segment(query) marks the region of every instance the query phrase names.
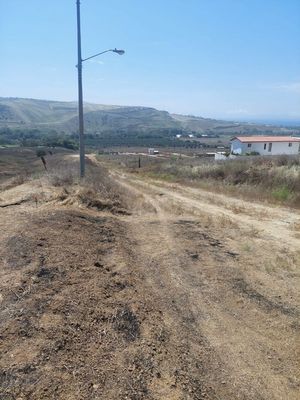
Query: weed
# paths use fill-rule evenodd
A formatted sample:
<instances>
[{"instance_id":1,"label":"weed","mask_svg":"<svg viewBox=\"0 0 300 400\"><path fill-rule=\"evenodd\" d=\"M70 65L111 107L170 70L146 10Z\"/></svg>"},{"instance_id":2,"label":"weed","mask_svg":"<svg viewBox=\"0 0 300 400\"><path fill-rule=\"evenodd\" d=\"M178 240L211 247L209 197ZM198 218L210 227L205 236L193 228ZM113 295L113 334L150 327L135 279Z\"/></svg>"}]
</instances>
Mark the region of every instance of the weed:
<instances>
[{"instance_id":1,"label":"weed","mask_svg":"<svg viewBox=\"0 0 300 400\"><path fill-rule=\"evenodd\" d=\"M244 243L242 246L242 250L248 252L252 251L251 250L251 247L249 243Z\"/></svg>"},{"instance_id":2,"label":"weed","mask_svg":"<svg viewBox=\"0 0 300 400\"><path fill-rule=\"evenodd\" d=\"M251 228L250 228L248 233L250 237L255 238L259 237L260 236L260 232L259 231L255 226L251 226Z\"/></svg>"},{"instance_id":3,"label":"weed","mask_svg":"<svg viewBox=\"0 0 300 400\"><path fill-rule=\"evenodd\" d=\"M246 213L246 208L242 206L234 205L233 205L229 207L233 212L235 214Z\"/></svg>"}]
</instances>

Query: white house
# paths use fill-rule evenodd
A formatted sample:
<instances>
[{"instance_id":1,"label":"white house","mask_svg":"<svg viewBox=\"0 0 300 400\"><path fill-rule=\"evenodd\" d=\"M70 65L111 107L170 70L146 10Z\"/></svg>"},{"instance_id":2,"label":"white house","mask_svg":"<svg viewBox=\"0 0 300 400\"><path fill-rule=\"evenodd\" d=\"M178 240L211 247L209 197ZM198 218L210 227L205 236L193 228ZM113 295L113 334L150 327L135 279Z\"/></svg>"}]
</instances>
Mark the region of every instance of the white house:
<instances>
[{"instance_id":1,"label":"white house","mask_svg":"<svg viewBox=\"0 0 300 400\"><path fill-rule=\"evenodd\" d=\"M240 155L248 153L256 152L262 155L279 155L283 154L292 155L298 154L300 150L300 138L295 137L281 136L239 136L231 139L231 153L234 154L240 154Z\"/></svg>"}]
</instances>

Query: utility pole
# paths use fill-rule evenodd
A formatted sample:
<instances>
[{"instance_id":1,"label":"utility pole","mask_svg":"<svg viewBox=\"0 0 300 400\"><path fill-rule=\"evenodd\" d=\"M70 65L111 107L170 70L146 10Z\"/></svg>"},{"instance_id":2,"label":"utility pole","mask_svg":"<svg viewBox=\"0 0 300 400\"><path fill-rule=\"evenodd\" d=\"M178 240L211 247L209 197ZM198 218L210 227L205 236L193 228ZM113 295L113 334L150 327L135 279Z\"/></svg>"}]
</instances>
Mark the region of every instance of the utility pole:
<instances>
[{"instance_id":1,"label":"utility pole","mask_svg":"<svg viewBox=\"0 0 300 400\"><path fill-rule=\"evenodd\" d=\"M84 134L84 130L83 107L83 101L82 78L82 67L81 44L81 33L80 10L80 0L77 0L76 5L77 3L77 39L78 61L77 65L78 75L78 105L79 127L79 140L80 162L80 177L84 179L85 173L85 153Z\"/></svg>"},{"instance_id":2,"label":"utility pole","mask_svg":"<svg viewBox=\"0 0 300 400\"><path fill-rule=\"evenodd\" d=\"M78 75L78 106L79 128L79 142L80 164L80 178L84 178L85 174L85 155L84 132L84 124L83 105L82 72L82 64L86 61L103 54L109 52L115 53L119 55L123 55L126 51L117 48L109 49L93 55L82 60L81 47L81 33L80 10L80 0L76 0L77 12L77 39L78 61L77 65Z\"/></svg>"}]
</instances>

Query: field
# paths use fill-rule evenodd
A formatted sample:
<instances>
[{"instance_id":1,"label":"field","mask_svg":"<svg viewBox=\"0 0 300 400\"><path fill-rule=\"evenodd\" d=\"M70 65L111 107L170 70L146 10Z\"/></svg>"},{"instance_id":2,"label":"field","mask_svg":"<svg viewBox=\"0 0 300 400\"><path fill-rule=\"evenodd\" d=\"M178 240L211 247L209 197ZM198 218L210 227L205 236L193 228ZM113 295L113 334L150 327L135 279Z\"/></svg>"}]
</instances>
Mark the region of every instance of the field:
<instances>
[{"instance_id":1,"label":"field","mask_svg":"<svg viewBox=\"0 0 300 400\"><path fill-rule=\"evenodd\" d=\"M133 155L87 155L87 178L80 182L78 178L78 157L73 151L61 151L45 155L47 171L32 149L0 149L0 260L0 398L7 400L71 399L224 400L297 400L300 394L299 342L300 218L296 198L298 188L292 178L283 180L291 198L276 198L272 193L283 183L278 179L290 169L298 171L298 161L275 160L258 170L272 171L272 180L268 182L268 194L263 195L261 186L267 175L259 174L259 183L249 180L249 171L244 182L233 183L237 167L193 158L186 154L161 158ZM247 195L246 187L257 189L256 201ZM249 159L245 172L253 169L253 160ZM142 160L142 167L138 168L138 157Z\"/></svg>"}]
</instances>

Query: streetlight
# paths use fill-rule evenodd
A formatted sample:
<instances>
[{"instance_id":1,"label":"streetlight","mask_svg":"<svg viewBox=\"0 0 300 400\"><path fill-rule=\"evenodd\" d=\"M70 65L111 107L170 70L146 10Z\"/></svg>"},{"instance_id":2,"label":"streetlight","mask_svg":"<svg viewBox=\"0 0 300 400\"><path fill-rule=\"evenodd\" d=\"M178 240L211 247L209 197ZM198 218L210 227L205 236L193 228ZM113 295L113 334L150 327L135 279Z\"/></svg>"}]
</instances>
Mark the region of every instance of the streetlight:
<instances>
[{"instance_id":1,"label":"streetlight","mask_svg":"<svg viewBox=\"0 0 300 400\"><path fill-rule=\"evenodd\" d=\"M113 52L122 56L125 52L124 50L114 49L110 49L106 50L84 59L82 59L81 52L81 34L80 11L80 0L76 0L77 10L77 37L78 59L77 67L78 71L78 104L79 126L79 137L80 159L80 176L82 179L85 175L85 157L84 134L84 130L83 107L83 101L82 78L82 64L83 62L108 52Z\"/></svg>"}]
</instances>

